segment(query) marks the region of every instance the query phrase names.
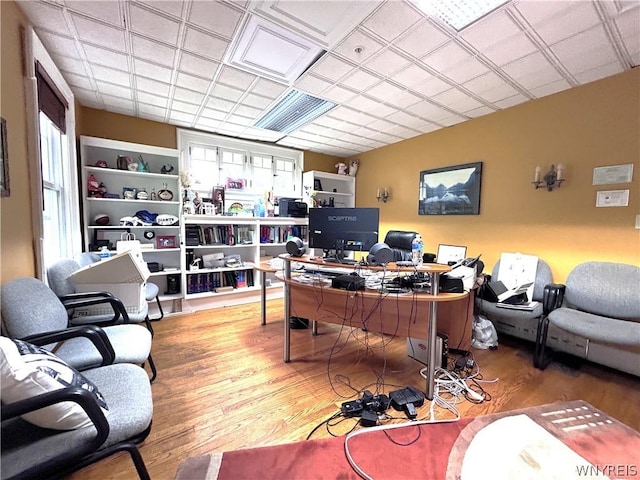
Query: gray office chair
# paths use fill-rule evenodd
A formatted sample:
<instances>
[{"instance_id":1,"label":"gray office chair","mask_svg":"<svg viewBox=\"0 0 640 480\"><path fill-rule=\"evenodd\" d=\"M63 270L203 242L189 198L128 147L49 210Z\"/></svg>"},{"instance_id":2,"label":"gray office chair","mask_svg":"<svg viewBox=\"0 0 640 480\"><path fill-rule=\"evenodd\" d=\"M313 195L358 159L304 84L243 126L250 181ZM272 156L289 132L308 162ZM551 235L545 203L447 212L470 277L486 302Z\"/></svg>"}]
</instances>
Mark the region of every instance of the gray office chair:
<instances>
[{"instance_id":1,"label":"gray office chair","mask_svg":"<svg viewBox=\"0 0 640 480\"><path fill-rule=\"evenodd\" d=\"M106 292L77 293L73 282L69 279L70 275L78 271L81 267L79 263L71 259L65 259L57 262L47 269L47 277L49 285L62 302L68 309L70 313L70 324L75 325L89 324L104 325L111 325L123 323L145 323L152 335L154 334L148 315L148 306L145 302L143 309L139 312L133 313L123 311L110 314L78 315L73 308L73 303L87 295L105 295Z\"/></svg>"},{"instance_id":2,"label":"gray office chair","mask_svg":"<svg viewBox=\"0 0 640 480\"><path fill-rule=\"evenodd\" d=\"M96 386L107 404L110 413L105 416L95 395L85 388L72 386L42 393L16 401L8 402L3 398L1 413L1 427L2 445L1 458L3 479L22 479L63 478L80 469L120 452L129 452L141 480L146 480L150 478L144 462L136 445L143 441L150 433L153 411L153 403L150 385L145 373L140 367L130 364L110 364L81 372L84 377ZM91 425L70 430L56 430L37 426L24 420L21 416L63 402L68 406L70 401L80 406L91 420Z\"/></svg>"},{"instance_id":3,"label":"gray office chair","mask_svg":"<svg viewBox=\"0 0 640 480\"><path fill-rule=\"evenodd\" d=\"M55 293L43 282L34 278L26 277L12 280L2 285L0 299L2 322L2 332L6 337L29 341L32 337L62 332L70 327L67 310ZM151 383L156 379L157 371L151 355L152 338L150 332L139 324L119 324L101 327L113 349L116 363L130 363L143 365L148 361L151 372ZM72 366L78 369L99 366L103 355L85 338L73 338L60 342L53 340L47 347ZM104 302L104 297L86 297L76 302L76 305L96 304ZM77 326L79 331L91 325Z\"/></svg>"},{"instance_id":4,"label":"gray office chair","mask_svg":"<svg viewBox=\"0 0 640 480\"><path fill-rule=\"evenodd\" d=\"M158 317L150 318L150 321L160 321L164 316L164 312L159 297L159 288L157 284L150 282L146 282L145 287L145 297L147 302L155 301L159 310L160 316ZM101 258L97 252L84 252L77 256L77 261L80 266L84 267L96 262L101 261Z\"/></svg>"}]
</instances>

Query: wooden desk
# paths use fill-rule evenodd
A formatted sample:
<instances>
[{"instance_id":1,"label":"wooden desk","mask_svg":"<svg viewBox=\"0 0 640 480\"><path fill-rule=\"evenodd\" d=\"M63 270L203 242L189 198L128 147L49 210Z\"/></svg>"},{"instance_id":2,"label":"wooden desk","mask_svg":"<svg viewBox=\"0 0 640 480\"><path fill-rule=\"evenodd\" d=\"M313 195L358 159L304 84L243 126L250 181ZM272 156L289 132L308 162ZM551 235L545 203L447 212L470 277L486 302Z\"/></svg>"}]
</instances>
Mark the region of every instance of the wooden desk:
<instances>
[{"instance_id":1,"label":"wooden desk","mask_svg":"<svg viewBox=\"0 0 640 480\"><path fill-rule=\"evenodd\" d=\"M468 298L468 292L458 294L446 293L405 295L389 294L366 290L350 291L300 283L291 277L291 261L336 267L345 265L328 264L306 257L293 257L282 255L285 261L284 276L285 288L284 361L290 362L290 322L292 307L297 316L313 320L313 332L317 332L315 322L319 321L359 328L391 335L419 338L428 340L429 348L429 366L435 366L438 306L441 302L453 302ZM439 292L439 274L450 271L450 267L445 265L429 264L419 267L418 271L426 273L430 276L433 292ZM427 399L433 399L434 387L434 367L427 369L426 389ZM415 272L415 267L398 267L393 264L388 264L387 271ZM374 270L381 270L383 267L365 267ZM350 312L350 317L345 318L345 312ZM317 301L320 291L322 302ZM354 311L362 314L353 314Z\"/></svg>"}]
</instances>

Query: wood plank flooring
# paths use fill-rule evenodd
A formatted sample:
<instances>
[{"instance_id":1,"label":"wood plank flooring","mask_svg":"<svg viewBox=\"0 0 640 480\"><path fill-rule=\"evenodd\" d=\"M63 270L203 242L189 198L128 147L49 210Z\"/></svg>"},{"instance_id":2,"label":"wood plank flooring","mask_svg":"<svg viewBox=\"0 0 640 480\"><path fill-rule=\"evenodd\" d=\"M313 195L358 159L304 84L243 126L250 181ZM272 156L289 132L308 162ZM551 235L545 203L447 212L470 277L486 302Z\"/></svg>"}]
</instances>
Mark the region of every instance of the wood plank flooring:
<instances>
[{"instance_id":1,"label":"wood plank flooring","mask_svg":"<svg viewBox=\"0 0 640 480\"><path fill-rule=\"evenodd\" d=\"M419 374L420 364L406 356L404 339L381 338L358 331L345 343L346 334L336 325L319 325L319 336L313 337L308 330L292 330L291 363L283 363L283 300L272 300L267 303L267 326L260 326L260 303L169 317L153 324L155 331L153 354L159 374L152 387L154 398L154 419L151 434L139 448L153 480L172 479L180 463L188 456L304 440L314 427L336 412L342 402L356 397L356 392L366 388L372 391L382 382L380 393L411 385L424 391L425 385ZM463 417L473 416L560 401L582 399L636 429L640 429L640 379L586 362L577 368L555 361L543 372L532 367L532 345L504 337L496 351L472 350L484 379L498 381L482 384L492 400L479 404L464 402L457 406ZM137 478L129 456L120 454L72 475L73 479L93 480ZM354 424L353 420L346 420L330 430L337 434L347 432ZM319 428L311 438L328 437L326 428ZM420 417L429 415L426 402L418 411ZM442 417L450 416L445 410L437 409Z\"/></svg>"}]
</instances>

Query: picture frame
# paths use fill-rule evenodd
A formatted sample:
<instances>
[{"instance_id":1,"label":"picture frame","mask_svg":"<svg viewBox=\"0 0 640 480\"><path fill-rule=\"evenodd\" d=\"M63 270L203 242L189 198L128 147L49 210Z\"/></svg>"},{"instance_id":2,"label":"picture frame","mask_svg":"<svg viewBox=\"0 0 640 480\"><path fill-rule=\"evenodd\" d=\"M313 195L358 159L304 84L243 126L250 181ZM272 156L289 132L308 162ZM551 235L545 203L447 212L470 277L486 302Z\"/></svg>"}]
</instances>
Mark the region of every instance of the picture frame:
<instances>
[{"instance_id":1,"label":"picture frame","mask_svg":"<svg viewBox=\"0 0 640 480\"><path fill-rule=\"evenodd\" d=\"M104 229L98 228L94 230L94 238L93 245L98 246L107 246L111 250L115 250L117 241L121 240L122 235L125 234L130 233L130 228L116 228Z\"/></svg>"},{"instance_id":2,"label":"picture frame","mask_svg":"<svg viewBox=\"0 0 640 480\"><path fill-rule=\"evenodd\" d=\"M4 118L0 118L0 161L2 164L0 167L0 196L5 197L10 197L9 167L7 133L6 121Z\"/></svg>"},{"instance_id":3,"label":"picture frame","mask_svg":"<svg viewBox=\"0 0 640 480\"><path fill-rule=\"evenodd\" d=\"M133 187L123 187L123 191L122 198L128 200L135 200L137 196L137 189Z\"/></svg>"},{"instance_id":4,"label":"picture frame","mask_svg":"<svg viewBox=\"0 0 640 480\"><path fill-rule=\"evenodd\" d=\"M159 249L178 248L177 241L177 236L156 236L156 248Z\"/></svg>"},{"instance_id":5,"label":"picture frame","mask_svg":"<svg viewBox=\"0 0 640 480\"><path fill-rule=\"evenodd\" d=\"M322 184L320 179L314 179L314 190L317 191L323 191Z\"/></svg>"},{"instance_id":6,"label":"picture frame","mask_svg":"<svg viewBox=\"0 0 640 480\"><path fill-rule=\"evenodd\" d=\"M224 213L225 209L224 205L225 205L225 186L214 186L212 192L212 202L214 206L216 215L220 215Z\"/></svg>"},{"instance_id":7,"label":"picture frame","mask_svg":"<svg viewBox=\"0 0 640 480\"><path fill-rule=\"evenodd\" d=\"M482 162L474 162L466 164L444 167L421 171L419 178L419 194L418 215L478 215L480 211L480 203Z\"/></svg>"}]
</instances>

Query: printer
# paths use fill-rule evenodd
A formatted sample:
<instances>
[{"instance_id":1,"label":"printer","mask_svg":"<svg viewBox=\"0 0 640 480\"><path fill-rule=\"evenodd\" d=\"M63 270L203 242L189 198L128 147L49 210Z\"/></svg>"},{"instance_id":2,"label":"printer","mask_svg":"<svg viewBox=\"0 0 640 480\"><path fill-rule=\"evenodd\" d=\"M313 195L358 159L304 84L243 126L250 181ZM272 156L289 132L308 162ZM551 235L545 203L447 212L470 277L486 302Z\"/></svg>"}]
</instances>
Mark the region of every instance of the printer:
<instances>
[{"instance_id":1,"label":"printer","mask_svg":"<svg viewBox=\"0 0 640 480\"><path fill-rule=\"evenodd\" d=\"M293 198L279 198L279 217L296 217L303 218L308 216L308 209L307 204L299 199Z\"/></svg>"}]
</instances>

